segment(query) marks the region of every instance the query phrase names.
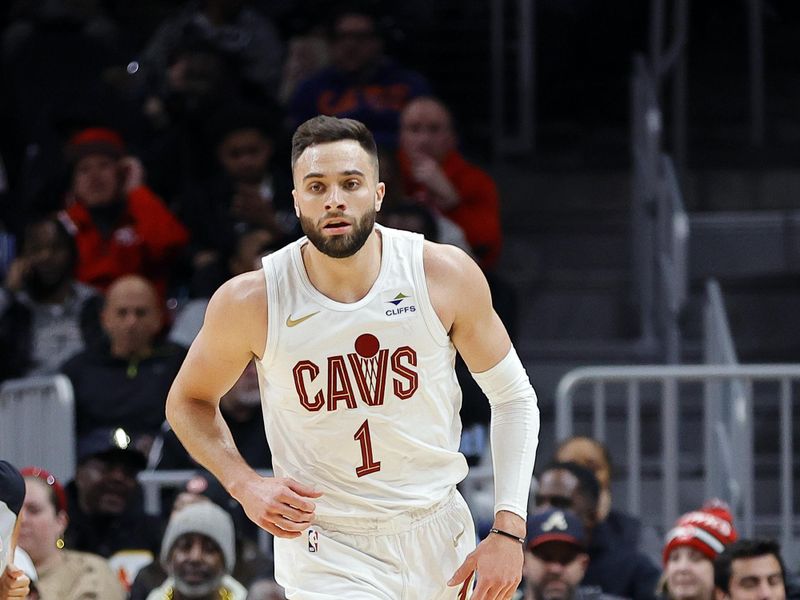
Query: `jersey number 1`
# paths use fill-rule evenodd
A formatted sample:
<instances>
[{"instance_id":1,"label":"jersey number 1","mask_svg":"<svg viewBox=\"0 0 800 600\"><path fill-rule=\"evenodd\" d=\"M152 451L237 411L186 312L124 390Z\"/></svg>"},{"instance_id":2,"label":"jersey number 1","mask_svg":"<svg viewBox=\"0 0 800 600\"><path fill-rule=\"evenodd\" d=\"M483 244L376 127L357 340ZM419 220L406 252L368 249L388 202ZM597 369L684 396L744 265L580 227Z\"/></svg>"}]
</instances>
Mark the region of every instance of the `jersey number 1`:
<instances>
[{"instance_id":1,"label":"jersey number 1","mask_svg":"<svg viewBox=\"0 0 800 600\"><path fill-rule=\"evenodd\" d=\"M368 422L368 420L365 420L354 435L354 439L360 442L362 458L362 465L356 468L357 477L361 477L368 474L379 471L381 467L380 461L375 461L372 450L372 446Z\"/></svg>"}]
</instances>

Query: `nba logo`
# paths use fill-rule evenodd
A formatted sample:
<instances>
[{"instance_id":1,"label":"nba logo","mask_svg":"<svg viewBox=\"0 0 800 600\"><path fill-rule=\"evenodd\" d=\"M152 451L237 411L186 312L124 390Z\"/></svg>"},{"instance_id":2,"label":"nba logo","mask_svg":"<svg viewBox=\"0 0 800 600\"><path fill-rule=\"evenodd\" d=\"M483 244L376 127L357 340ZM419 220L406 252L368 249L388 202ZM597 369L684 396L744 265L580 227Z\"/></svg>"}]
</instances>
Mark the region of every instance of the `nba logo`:
<instances>
[{"instance_id":1,"label":"nba logo","mask_svg":"<svg viewBox=\"0 0 800 600\"><path fill-rule=\"evenodd\" d=\"M319 535L317 530L313 529L308 529L308 551L312 553L318 552L318 541Z\"/></svg>"}]
</instances>

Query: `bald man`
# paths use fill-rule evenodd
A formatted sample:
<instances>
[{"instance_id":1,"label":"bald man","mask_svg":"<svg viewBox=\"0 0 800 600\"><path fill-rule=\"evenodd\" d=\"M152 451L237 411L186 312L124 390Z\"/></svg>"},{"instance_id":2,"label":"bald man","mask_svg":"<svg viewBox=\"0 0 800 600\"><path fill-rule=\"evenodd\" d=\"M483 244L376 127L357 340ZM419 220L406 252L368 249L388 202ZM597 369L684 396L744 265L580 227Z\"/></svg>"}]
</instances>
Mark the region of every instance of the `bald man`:
<instances>
[{"instance_id":1,"label":"bald man","mask_svg":"<svg viewBox=\"0 0 800 600\"><path fill-rule=\"evenodd\" d=\"M76 424L79 439L96 429L121 427L137 438L155 436L164 420L166 393L185 355L185 348L164 341L161 335L163 327L163 311L159 297L152 283L138 275L126 275L114 281L108 290L101 314L101 324L106 336L104 343L88 348L67 361L62 370L71 380L75 392Z\"/></svg>"},{"instance_id":2,"label":"bald man","mask_svg":"<svg viewBox=\"0 0 800 600\"><path fill-rule=\"evenodd\" d=\"M162 327L163 316L158 295L153 285L144 278L134 275L128 275L117 279L108 290L105 303L101 313L101 324L109 339L111 354L117 358L128 360L141 359L152 354L155 341Z\"/></svg>"},{"instance_id":3,"label":"bald man","mask_svg":"<svg viewBox=\"0 0 800 600\"><path fill-rule=\"evenodd\" d=\"M450 111L440 100L430 97L420 97L408 102L401 115L398 159L406 194L434 208L461 227L480 265L486 270L494 266L500 254L502 238L500 226L499 199L496 185L490 175L465 159L457 150L458 140Z\"/></svg>"}]
</instances>

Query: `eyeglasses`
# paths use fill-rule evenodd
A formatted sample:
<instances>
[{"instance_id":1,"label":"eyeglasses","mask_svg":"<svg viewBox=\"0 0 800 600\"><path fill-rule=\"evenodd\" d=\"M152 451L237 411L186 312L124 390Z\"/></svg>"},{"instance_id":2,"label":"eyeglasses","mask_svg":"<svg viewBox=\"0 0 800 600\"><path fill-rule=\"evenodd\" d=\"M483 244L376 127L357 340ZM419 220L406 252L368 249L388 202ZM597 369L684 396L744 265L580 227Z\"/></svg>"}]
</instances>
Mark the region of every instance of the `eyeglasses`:
<instances>
[{"instance_id":1,"label":"eyeglasses","mask_svg":"<svg viewBox=\"0 0 800 600\"><path fill-rule=\"evenodd\" d=\"M556 495L537 494L534 495L535 507L548 506L555 508L566 509L572 508L573 504L572 498L566 496Z\"/></svg>"}]
</instances>

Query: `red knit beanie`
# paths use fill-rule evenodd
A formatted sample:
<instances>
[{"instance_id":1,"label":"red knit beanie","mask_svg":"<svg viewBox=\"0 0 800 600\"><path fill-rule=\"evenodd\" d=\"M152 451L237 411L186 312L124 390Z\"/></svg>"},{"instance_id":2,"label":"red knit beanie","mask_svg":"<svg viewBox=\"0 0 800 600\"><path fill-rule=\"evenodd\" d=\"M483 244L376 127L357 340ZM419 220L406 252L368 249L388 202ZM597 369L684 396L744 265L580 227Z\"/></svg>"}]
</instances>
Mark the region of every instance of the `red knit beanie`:
<instances>
[{"instance_id":1,"label":"red knit beanie","mask_svg":"<svg viewBox=\"0 0 800 600\"><path fill-rule=\"evenodd\" d=\"M682 546L689 546L697 550L712 561L727 545L735 541L738 535L733 525L733 519L728 506L723 501L715 499L705 503L701 509L685 514L678 519L674 527L667 533L663 553L663 562L666 564L673 549Z\"/></svg>"}]
</instances>

